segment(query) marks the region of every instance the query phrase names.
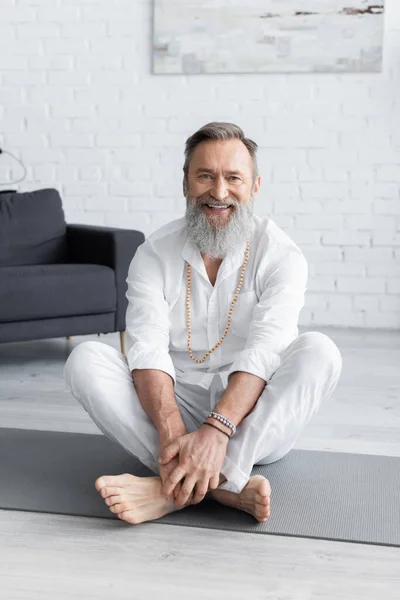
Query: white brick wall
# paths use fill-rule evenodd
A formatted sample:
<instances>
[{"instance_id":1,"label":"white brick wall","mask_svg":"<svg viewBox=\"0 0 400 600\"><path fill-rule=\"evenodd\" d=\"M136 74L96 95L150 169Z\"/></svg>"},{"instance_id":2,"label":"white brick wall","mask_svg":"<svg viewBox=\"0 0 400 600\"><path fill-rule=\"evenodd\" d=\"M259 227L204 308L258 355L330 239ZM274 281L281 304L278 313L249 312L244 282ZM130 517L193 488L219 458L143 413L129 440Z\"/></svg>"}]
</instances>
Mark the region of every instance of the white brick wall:
<instances>
[{"instance_id":1,"label":"white brick wall","mask_svg":"<svg viewBox=\"0 0 400 600\"><path fill-rule=\"evenodd\" d=\"M184 207L181 186L184 141L196 128L211 120L236 121L260 146L259 159L263 182L256 206L259 215L270 215L301 246L310 264L310 279L306 305L301 314L301 323L308 326L329 325L364 327L400 328L400 2L387 0L383 74L152 76L151 69L152 0L54 0L51 4L46 0L0 0L0 146L17 154L28 167L28 178L17 188L22 191L45 186L56 186L62 194L67 221L137 228L148 234L168 221L183 215ZM19 176L19 171L6 156L0 156L0 181Z\"/></svg>"}]
</instances>

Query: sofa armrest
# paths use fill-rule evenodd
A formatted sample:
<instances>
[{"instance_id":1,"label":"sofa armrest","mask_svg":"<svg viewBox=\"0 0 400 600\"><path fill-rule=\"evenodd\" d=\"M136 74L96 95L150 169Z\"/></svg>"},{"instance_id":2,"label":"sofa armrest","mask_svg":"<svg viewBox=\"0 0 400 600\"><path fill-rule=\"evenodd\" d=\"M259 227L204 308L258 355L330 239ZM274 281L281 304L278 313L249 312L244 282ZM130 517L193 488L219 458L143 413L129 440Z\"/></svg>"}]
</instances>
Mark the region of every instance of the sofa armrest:
<instances>
[{"instance_id":1,"label":"sofa armrest","mask_svg":"<svg viewBox=\"0 0 400 600\"><path fill-rule=\"evenodd\" d=\"M125 320L128 303L126 296L127 287L126 280L130 263L137 249L145 240L144 234L139 231L99 226L67 224L67 245L68 261L74 263L98 264L110 267L115 271L116 288L117 294L116 331L125 331Z\"/></svg>"}]
</instances>

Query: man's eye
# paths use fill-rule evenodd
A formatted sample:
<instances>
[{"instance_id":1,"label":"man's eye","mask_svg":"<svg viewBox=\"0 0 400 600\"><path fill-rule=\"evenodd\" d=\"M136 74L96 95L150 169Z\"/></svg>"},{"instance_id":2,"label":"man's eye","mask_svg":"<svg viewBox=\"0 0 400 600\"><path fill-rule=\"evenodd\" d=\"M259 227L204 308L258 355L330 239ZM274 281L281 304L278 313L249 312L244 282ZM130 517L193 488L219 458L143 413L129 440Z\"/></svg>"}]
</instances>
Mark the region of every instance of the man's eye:
<instances>
[{"instance_id":1,"label":"man's eye","mask_svg":"<svg viewBox=\"0 0 400 600\"><path fill-rule=\"evenodd\" d=\"M230 176L230 178L231 180L240 181L240 178L237 176Z\"/></svg>"},{"instance_id":2,"label":"man's eye","mask_svg":"<svg viewBox=\"0 0 400 600\"><path fill-rule=\"evenodd\" d=\"M202 174L201 176L200 174L200 179L209 178L210 176L210 174Z\"/></svg>"}]
</instances>

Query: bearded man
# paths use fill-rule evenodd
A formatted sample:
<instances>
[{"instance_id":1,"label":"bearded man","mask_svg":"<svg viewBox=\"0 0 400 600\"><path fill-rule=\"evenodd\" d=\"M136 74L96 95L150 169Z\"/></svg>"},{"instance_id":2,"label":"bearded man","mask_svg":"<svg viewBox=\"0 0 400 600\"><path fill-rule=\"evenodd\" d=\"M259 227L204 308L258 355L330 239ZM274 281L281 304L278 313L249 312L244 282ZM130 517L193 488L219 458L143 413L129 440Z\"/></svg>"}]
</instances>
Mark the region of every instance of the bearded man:
<instances>
[{"instance_id":1,"label":"bearded man","mask_svg":"<svg viewBox=\"0 0 400 600\"><path fill-rule=\"evenodd\" d=\"M193 134L186 142L183 187L187 214L156 231L139 247L129 267L126 317L127 357L107 344L91 341L80 344L72 351L65 366L65 377L70 390L105 435L116 441L156 474L143 479L128 473L97 478L95 486L111 511L124 521L134 524L157 519L170 512L201 502L208 493L217 501L249 513L262 523L270 516L271 485L262 475L250 476L253 466L271 463L284 457L292 448L308 421L335 389L342 369L342 356L333 341L321 332L298 333L298 318L304 302L308 273L307 262L298 246L270 219L253 215L253 204L261 183L257 163L257 144L246 137L241 129L232 123L212 122Z\"/></svg>"}]
</instances>

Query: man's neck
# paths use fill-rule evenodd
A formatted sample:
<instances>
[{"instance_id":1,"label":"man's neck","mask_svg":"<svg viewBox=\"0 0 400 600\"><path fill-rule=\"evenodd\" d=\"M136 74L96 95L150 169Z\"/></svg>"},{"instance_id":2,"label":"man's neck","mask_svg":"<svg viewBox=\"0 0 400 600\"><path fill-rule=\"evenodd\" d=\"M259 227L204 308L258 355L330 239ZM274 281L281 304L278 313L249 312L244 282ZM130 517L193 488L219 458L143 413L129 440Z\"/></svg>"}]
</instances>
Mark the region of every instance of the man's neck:
<instances>
[{"instance_id":1,"label":"man's neck","mask_svg":"<svg viewBox=\"0 0 400 600\"><path fill-rule=\"evenodd\" d=\"M211 284L214 286L217 276L219 268L224 258L212 258L202 253L201 254L206 270L208 276Z\"/></svg>"},{"instance_id":2,"label":"man's neck","mask_svg":"<svg viewBox=\"0 0 400 600\"><path fill-rule=\"evenodd\" d=\"M221 264L223 262L223 258L213 258L204 253L201 253L202 258L204 263L206 267L211 267L218 268Z\"/></svg>"}]
</instances>

